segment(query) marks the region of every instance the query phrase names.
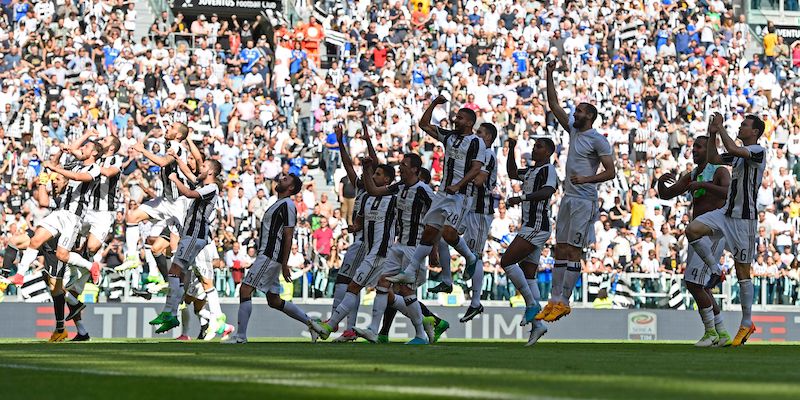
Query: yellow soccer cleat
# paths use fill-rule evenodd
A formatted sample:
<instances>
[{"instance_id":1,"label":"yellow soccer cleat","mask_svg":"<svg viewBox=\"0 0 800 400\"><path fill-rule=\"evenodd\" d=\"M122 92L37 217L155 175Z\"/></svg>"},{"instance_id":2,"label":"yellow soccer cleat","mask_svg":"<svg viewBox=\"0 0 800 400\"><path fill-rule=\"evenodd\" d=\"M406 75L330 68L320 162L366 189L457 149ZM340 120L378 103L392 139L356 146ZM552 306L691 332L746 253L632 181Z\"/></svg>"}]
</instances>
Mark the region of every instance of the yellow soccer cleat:
<instances>
[{"instance_id":1,"label":"yellow soccer cleat","mask_svg":"<svg viewBox=\"0 0 800 400\"><path fill-rule=\"evenodd\" d=\"M755 324L751 324L750 328L744 326L740 327L732 343L733 348L744 345L749 338L756 330Z\"/></svg>"},{"instance_id":2,"label":"yellow soccer cleat","mask_svg":"<svg viewBox=\"0 0 800 400\"><path fill-rule=\"evenodd\" d=\"M553 303L548 302L546 305L540 312L536 314L535 319L536 320L541 320L545 318L547 314L551 312L554 305Z\"/></svg>"},{"instance_id":3,"label":"yellow soccer cleat","mask_svg":"<svg viewBox=\"0 0 800 400\"><path fill-rule=\"evenodd\" d=\"M55 330L48 341L50 343L62 342L67 339L68 335L68 334L65 328L59 332L58 330Z\"/></svg>"},{"instance_id":4,"label":"yellow soccer cleat","mask_svg":"<svg viewBox=\"0 0 800 400\"><path fill-rule=\"evenodd\" d=\"M543 320L547 322L554 322L571 313L571 309L570 306L562 302L558 302L553 305L551 312L546 315Z\"/></svg>"}]
</instances>

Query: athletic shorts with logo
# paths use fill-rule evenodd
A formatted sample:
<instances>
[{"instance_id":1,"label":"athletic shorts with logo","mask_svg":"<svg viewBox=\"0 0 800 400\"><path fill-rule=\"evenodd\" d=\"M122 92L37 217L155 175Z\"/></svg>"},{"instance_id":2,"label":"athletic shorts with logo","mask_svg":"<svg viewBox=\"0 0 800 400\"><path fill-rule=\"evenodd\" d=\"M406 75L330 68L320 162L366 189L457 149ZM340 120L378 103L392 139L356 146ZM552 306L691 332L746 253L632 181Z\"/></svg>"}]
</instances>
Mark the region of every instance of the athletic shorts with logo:
<instances>
[{"instance_id":1,"label":"athletic shorts with logo","mask_svg":"<svg viewBox=\"0 0 800 400\"><path fill-rule=\"evenodd\" d=\"M521 262L526 262L536 264L538 265L540 261L541 252L547 241L551 236L551 231L534 230L533 228L523 226L515 237L526 241L535 247L533 251L524 258Z\"/></svg>"},{"instance_id":2,"label":"athletic shorts with logo","mask_svg":"<svg viewBox=\"0 0 800 400\"><path fill-rule=\"evenodd\" d=\"M188 237L181 237L177 249L172 258L172 263L177 265L182 268L182 270L187 271L189 267L195 263L195 259L206 246L208 243L206 239L195 238L187 236Z\"/></svg>"},{"instance_id":3,"label":"athletic shorts with logo","mask_svg":"<svg viewBox=\"0 0 800 400\"><path fill-rule=\"evenodd\" d=\"M172 232L178 232L187 213L191 200L183 196L173 201L171 201L161 197L150 200L139 206L138 209L143 211L149 215L151 219L156 220L153 224L151 232L157 234L161 232L165 227L169 227Z\"/></svg>"},{"instance_id":4,"label":"athletic shorts with logo","mask_svg":"<svg viewBox=\"0 0 800 400\"><path fill-rule=\"evenodd\" d=\"M359 264L360 264L364 257L365 246L363 246L363 242L359 240L352 243L347 250L343 259L342 264L338 272L338 276L342 276L353 279L352 278Z\"/></svg>"},{"instance_id":5,"label":"athletic shorts with logo","mask_svg":"<svg viewBox=\"0 0 800 400\"><path fill-rule=\"evenodd\" d=\"M565 196L561 201L556 224L556 242L569 244L575 247L584 248L590 244L595 242L594 231L594 223L597 219L597 213L598 207L596 201L581 198L573 196Z\"/></svg>"},{"instance_id":6,"label":"athletic shorts with logo","mask_svg":"<svg viewBox=\"0 0 800 400\"><path fill-rule=\"evenodd\" d=\"M81 228L80 234L84 236L91 234L96 238L102 242L104 242L107 236L111 232L115 219L115 211L102 211L88 210L83 219L83 224Z\"/></svg>"},{"instance_id":7,"label":"athletic shorts with logo","mask_svg":"<svg viewBox=\"0 0 800 400\"><path fill-rule=\"evenodd\" d=\"M720 235L724 237L724 241L725 249L732 253L735 262L748 264L754 261L757 248L756 244L757 232L757 220L740 219L729 217L725 215L725 209L718 209L706 213L694 219L710 228L715 236Z\"/></svg>"},{"instance_id":8,"label":"athletic shorts with logo","mask_svg":"<svg viewBox=\"0 0 800 400\"><path fill-rule=\"evenodd\" d=\"M383 265L383 275L395 275L406 269L404 268L412 263L413 255L415 251L415 247L405 245L395 244L390 247ZM415 289L423 285L427 280L428 275L427 270L426 263L422 263L415 272L415 281L411 286Z\"/></svg>"},{"instance_id":9,"label":"athletic shorts with logo","mask_svg":"<svg viewBox=\"0 0 800 400\"><path fill-rule=\"evenodd\" d=\"M40 223L40 227L44 228L54 237L60 234L57 242L57 246L71 251L77 239L82 223L81 219L72 212L63 209L54 211L44 218Z\"/></svg>"},{"instance_id":10,"label":"athletic shorts with logo","mask_svg":"<svg viewBox=\"0 0 800 400\"><path fill-rule=\"evenodd\" d=\"M201 278L213 283L214 277L214 272L213 263L214 259L218 258L218 255L212 254L217 252L215 243L209 242L195 258L194 264L187 275L187 281L185 284L186 290L186 294L191 297L201 300L205 300L205 290Z\"/></svg>"},{"instance_id":11,"label":"athletic shorts with logo","mask_svg":"<svg viewBox=\"0 0 800 400\"><path fill-rule=\"evenodd\" d=\"M382 275L386 275L384 272L383 267L385 263L385 258L373 253L371 254L366 254L356 270L353 279L354 282L363 287L370 288L374 288Z\"/></svg>"},{"instance_id":12,"label":"athletic shorts with logo","mask_svg":"<svg viewBox=\"0 0 800 400\"><path fill-rule=\"evenodd\" d=\"M270 259L264 255L259 255L250 268L242 283L252 287L262 292L280 295L281 291L281 284L279 279L282 274L282 263Z\"/></svg>"},{"instance_id":13,"label":"athletic shorts with logo","mask_svg":"<svg viewBox=\"0 0 800 400\"><path fill-rule=\"evenodd\" d=\"M686 268L684 272L684 281L704 286L708 283L711 273L710 269L696 252L692 246L688 246ZM722 257L725 247L725 239L721 234L705 237L700 240L709 241L712 252L712 258L717 261Z\"/></svg>"},{"instance_id":14,"label":"athletic shorts with logo","mask_svg":"<svg viewBox=\"0 0 800 400\"><path fill-rule=\"evenodd\" d=\"M466 211L468 204L466 195L460 193L452 194L445 193L442 189L433 196L431 207L421 222L425 225L431 225L441 229L445 225L458 229L462 217Z\"/></svg>"},{"instance_id":15,"label":"athletic shorts with logo","mask_svg":"<svg viewBox=\"0 0 800 400\"><path fill-rule=\"evenodd\" d=\"M458 231L459 235L463 238L472 252L478 254L482 254L489 236L493 219L493 215L476 213L468 210L462 217Z\"/></svg>"}]
</instances>

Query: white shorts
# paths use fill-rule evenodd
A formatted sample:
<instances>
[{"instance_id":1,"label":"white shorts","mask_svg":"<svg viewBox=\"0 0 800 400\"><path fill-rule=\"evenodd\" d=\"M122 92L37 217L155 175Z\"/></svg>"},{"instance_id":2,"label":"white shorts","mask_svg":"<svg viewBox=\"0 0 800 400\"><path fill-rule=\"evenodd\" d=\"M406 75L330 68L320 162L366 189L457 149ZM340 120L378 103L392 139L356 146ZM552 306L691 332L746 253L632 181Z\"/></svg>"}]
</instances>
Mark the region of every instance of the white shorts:
<instances>
[{"instance_id":1,"label":"white shorts","mask_svg":"<svg viewBox=\"0 0 800 400\"><path fill-rule=\"evenodd\" d=\"M423 225L430 225L440 229L445 225L453 227L457 230L460 224L461 219L467 208L467 196L459 193L453 195L440 191L435 194L432 200L432 204L427 213L423 219Z\"/></svg>"},{"instance_id":2,"label":"white shorts","mask_svg":"<svg viewBox=\"0 0 800 400\"><path fill-rule=\"evenodd\" d=\"M703 286L707 284L710 277L710 269L696 252L692 246L688 246L686 266L684 273L684 281ZM709 237L705 237L700 240L711 242L710 246L712 250L712 259L719 260L724 252L725 244L725 238L719 235Z\"/></svg>"},{"instance_id":3,"label":"white shorts","mask_svg":"<svg viewBox=\"0 0 800 400\"><path fill-rule=\"evenodd\" d=\"M80 295L84 290L85 284L91 279L91 275L90 271L84 269L73 265L69 265L66 271L64 279L66 283L64 286L67 290L72 291L77 291Z\"/></svg>"},{"instance_id":4,"label":"white shorts","mask_svg":"<svg viewBox=\"0 0 800 400\"><path fill-rule=\"evenodd\" d=\"M353 279L354 282L363 287L368 288L372 288L376 286L381 276L384 275L383 268L385 258L377 255L378 254L367 254L362 261L355 272Z\"/></svg>"},{"instance_id":5,"label":"white shorts","mask_svg":"<svg viewBox=\"0 0 800 400\"><path fill-rule=\"evenodd\" d=\"M725 248L732 253L735 262L748 264L754 261L757 248L756 242L757 234L757 220L750 220L733 218L726 216L724 209L718 209L706 213L696 218L695 220L707 226L713 231L715 236L721 235L725 238L724 242Z\"/></svg>"},{"instance_id":6,"label":"white shorts","mask_svg":"<svg viewBox=\"0 0 800 400\"><path fill-rule=\"evenodd\" d=\"M82 222L80 218L71 212L62 209L54 211L48 215L40 222L40 226L48 231L51 235L56 236L60 234L57 242L57 246L71 251L77 239Z\"/></svg>"},{"instance_id":7,"label":"white shorts","mask_svg":"<svg viewBox=\"0 0 800 400\"><path fill-rule=\"evenodd\" d=\"M411 263L412 258L416 248L412 246L394 244L388 251L383 267L382 275L394 275L401 272L407 266ZM424 284L427 280L427 270L426 265L422 264L415 272L416 276L415 282L410 286L414 289Z\"/></svg>"},{"instance_id":8,"label":"white shorts","mask_svg":"<svg viewBox=\"0 0 800 400\"><path fill-rule=\"evenodd\" d=\"M556 242L569 244L575 247L584 248L590 244L595 242L594 231L594 223L597 219L597 212L598 208L595 201L572 196L565 196L561 201L556 224Z\"/></svg>"},{"instance_id":9,"label":"white shorts","mask_svg":"<svg viewBox=\"0 0 800 400\"><path fill-rule=\"evenodd\" d=\"M189 266L193 265L197 256L207 245L207 241L204 239L189 237L182 237L179 242L177 249L172 259L172 263L178 265L185 271L187 270Z\"/></svg>"},{"instance_id":10,"label":"white shorts","mask_svg":"<svg viewBox=\"0 0 800 400\"><path fill-rule=\"evenodd\" d=\"M487 214L480 214L469 211L462 216L458 232L465 241L472 252L478 254L482 254L489 236L493 215Z\"/></svg>"},{"instance_id":11,"label":"white shorts","mask_svg":"<svg viewBox=\"0 0 800 400\"><path fill-rule=\"evenodd\" d=\"M342 264L338 272L338 276L342 276L353 279L352 278L359 264L360 264L364 257L363 251L365 251L365 246L363 246L363 242L359 240L352 243L345 254Z\"/></svg>"},{"instance_id":12,"label":"white shorts","mask_svg":"<svg viewBox=\"0 0 800 400\"><path fill-rule=\"evenodd\" d=\"M533 245L536 248L521 261L535 264L539 264L542 249L551 235L550 231L535 230L529 227L523 226L518 233L516 237L526 241Z\"/></svg>"},{"instance_id":13,"label":"white shorts","mask_svg":"<svg viewBox=\"0 0 800 400\"><path fill-rule=\"evenodd\" d=\"M282 267L281 263L272 260L263 255L259 255L250 268L242 283L265 293L281 294L281 285L279 278L282 273Z\"/></svg>"},{"instance_id":14,"label":"white shorts","mask_svg":"<svg viewBox=\"0 0 800 400\"><path fill-rule=\"evenodd\" d=\"M206 296L206 290L203 286L203 280L214 282L214 268L212 254L209 254L210 250L216 252L217 250L213 243L209 243L195 258L195 265L190 268L189 272L186 276L184 286L186 289L186 295L199 300L205 300Z\"/></svg>"},{"instance_id":15,"label":"white shorts","mask_svg":"<svg viewBox=\"0 0 800 400\"><path fill-rule=\"evenodd\" d=\"M173 202L161 197L150 200L139 206L139 209L148 214L153 222L153 227L150 234L158 236L165 227L170 227L173 233L179 231L188 209L190 202L188 198L181 196Z\"/></svg>"},{"instance_id":16,"label":"white shorts","mask_svg":"<svg viewBox=\"0 0 800 400\"><path fill-rule=\"evenodd\" d=\"M103 243L106 239L107 235L111 232L115 219L115 211L100 211L88 210L83 219L83 224L81 230L82 235L90 234Z\"/></svg>"}]
</instances>

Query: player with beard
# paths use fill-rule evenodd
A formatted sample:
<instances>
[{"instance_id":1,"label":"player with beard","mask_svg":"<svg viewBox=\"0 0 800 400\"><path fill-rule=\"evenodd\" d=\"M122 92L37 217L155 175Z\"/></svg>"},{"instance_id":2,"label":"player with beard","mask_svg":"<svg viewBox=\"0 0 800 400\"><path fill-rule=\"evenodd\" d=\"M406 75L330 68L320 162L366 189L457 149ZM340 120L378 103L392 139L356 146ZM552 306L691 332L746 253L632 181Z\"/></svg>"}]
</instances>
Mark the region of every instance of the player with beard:
<instances>
[{"instance_id":1,"label":"player with beard","mask_svg":"<svg viewBox=\"0 0 800 400\"><path fill-rule=\"evenodd\" d=\"M538 320L543 319L548 322L553 322L571 313L570 298L581 273L581 259L585 248L595 241L593 225L598 215L598 195L597 184L614 178L616 174L612 150L606 137L592 127L598 116L596 107L587 103L578 104L573 113L568 115L561 106L556 90L553 75L556 65L555 59L546 65L547 95L549 108L563 129L569 133L569 148L565 167L564 196L561 201L556 222L556 235L555 262L552 275L552 297L544 309L534 317ZM604 170L598 174L598 168L602 164Z\"/></svg>"}]
</instances>

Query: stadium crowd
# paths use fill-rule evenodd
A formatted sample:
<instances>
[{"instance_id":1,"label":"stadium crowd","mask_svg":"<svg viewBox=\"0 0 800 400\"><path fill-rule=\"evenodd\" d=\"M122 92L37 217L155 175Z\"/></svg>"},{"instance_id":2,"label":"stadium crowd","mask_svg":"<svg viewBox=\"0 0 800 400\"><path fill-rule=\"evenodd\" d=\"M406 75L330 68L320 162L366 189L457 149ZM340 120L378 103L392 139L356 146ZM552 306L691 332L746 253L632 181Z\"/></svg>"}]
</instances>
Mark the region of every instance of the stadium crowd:
<instances>
[{"instance_id":1,"label":"stadium crowd","mask_svg":"<svg viewBox=\"0 0 800 400\"><path fill-rule=\"evenodd\" d=\"M515 235L522 214L518 206L507 208L504 200L522 191L519 183L510 181L504 167L509 156L526 166L535 137L551 136L559 146L555 163L562 181L568 138L548 112L541 77L546 60L561 59L556 80L566 109L586 100L600 109L599 130L612 142L619 178L601 186L595 248L588 249L583 272L602 278L612 292L617 274L635 272L665 276L682 271L687 245L683 230L689 220L688 197L660 201L654 185L666 171L682 173L692 169L691 148L694 138L705 133L711 112L723 112L729 132L735 132L745 113L756 113L768 122L762 144L769 149L767 174L758 192L759 224L756 303L764 284L767 304L796 304L800 282L800 182L800 80L800 46L788 47L773 29L761 39L752 35L743 15L734 16L730 1L632 1L588 0L543 2L522 0L427 2L344 2L328 17L265 31L266 18L221 20L216 14L189 19L160 14L145 38L133 38L136 16L133 2L118 0L3 0L0 26L0 136L2 143L0 248L12 236L27 229L46 212L31 199L43 162L60 147L91 131L98 136L118 135L125 156L115 230L97 259L105 278L101 286L110 299L123 257L126 212L159 193L158 166L147 162L132 146L141 141L155 154L165 154L164 131L173 122L188 123L191 139L224 166L224 180L213 235L226 266L217 271L217 288L222 296L233 296L254 256L259 222L274 196L271 180L283 171L299 174L306 186L295 198L299 222L289 262L295 272L293 296L329 297L344 253L353 239L349 233L355 190L343 172L333 126L346 123L350 155L365 156L367 145L361 122L365 120L380 159L396 166L406 151L421 153L436 185L442 173L443 147L416 127L422 112L439 93L450 99L449 110L467 107L498 127L498 206L484 257L484 298L506 300L515 293L499 265L499 257ZM145 265L141 270L122 273L128 286L140 288L159 274ZM552 258L545 250L540 267L539 283L546 299ZM466 285L459 277L464 263L453 251L451 266L457 285ZM450 114L438 108L433 122L448 127ZM643 284L641 290L666 291L656 278ZM430 266L430 285L437 285L441 267ZM507 138L516 138L518 154L509 154ZM727 257L720 262L730 271L733 262ZM555 217L560 196L552 197Z\"/></svg>"}]
</instances>

